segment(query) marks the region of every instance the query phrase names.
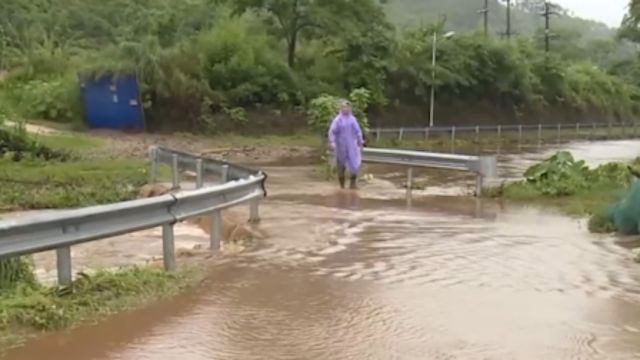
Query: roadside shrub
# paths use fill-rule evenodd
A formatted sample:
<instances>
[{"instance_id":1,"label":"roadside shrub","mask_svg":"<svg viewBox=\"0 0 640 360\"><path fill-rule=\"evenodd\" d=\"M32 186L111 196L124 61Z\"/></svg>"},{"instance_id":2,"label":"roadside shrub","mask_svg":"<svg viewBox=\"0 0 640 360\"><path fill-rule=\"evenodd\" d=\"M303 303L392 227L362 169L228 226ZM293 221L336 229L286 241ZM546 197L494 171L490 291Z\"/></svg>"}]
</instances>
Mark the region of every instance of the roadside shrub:
<instances>
[{"instance_id":1,"label":"roadside shrub","mask_svg":"<svg viewBox=\"0 0 640 360\"><path fill-rule=\"evenodd\" d=\"M324 94L311 101L307 109L308 121L308 126L314 131L320 134L326 134L331 122L336 116L340 98L333 96ZM366 112L371 100L371 93L366 89L360 88L352 91L349 97L354 115L357 119L364 132L368 131L369 126Z\"/></svg>"},{"instance_id":2,"label":"roadside shrub","mask_svg":"<svg viewBox=\"0 0 640 360\"><path fill-rule=\"evenodd\" d=\"M60 161L66 161L72 159L72 154L66 151L60 150L54 150L40 144L29 137L19 122L17 128L13 130L0 129L0 158L5 159L9 159L15 161L20 161L26 159L57 160Z\"/></svg>"},{"instance_id":3,"label":"roadside shrub","mask_svg":"<svg viewBox=\"0 0 640 360\"><path fill-rule=\"evenodd\" d=\"M79 84L70 76L47 79L36 79L23 83L10 82L5 85L10 101L14 108L15 112L26 118L48 120L57 122L68 123L81 120L81 105Z\"/></svg>"},{"instance_id":4,"label":"roadside shrub","mask_svg":"<svg viewBox=\"0 0 640 360\"><path fill-rule=\"evenodd\" d=\"M35 284L35 278L33 274L33 267L31 261L26 258L15 257L8 259L0 260L0 292L13 288L19 284L26 285L31 285Z\"/></svg>"}]
</instances>

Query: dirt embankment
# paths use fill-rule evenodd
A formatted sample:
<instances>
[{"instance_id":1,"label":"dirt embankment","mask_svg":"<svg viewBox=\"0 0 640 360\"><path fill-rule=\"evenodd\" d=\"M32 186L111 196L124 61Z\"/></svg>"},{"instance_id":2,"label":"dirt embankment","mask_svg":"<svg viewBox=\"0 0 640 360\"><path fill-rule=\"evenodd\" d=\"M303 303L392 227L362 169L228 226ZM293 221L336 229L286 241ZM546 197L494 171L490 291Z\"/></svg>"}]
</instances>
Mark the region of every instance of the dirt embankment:
<instances>
[{"instance_id":1,"label":"dirt embankment","mask_svg":"<svg viewBox=\"0 0 640 360\"><path fill-rule=\"evenodd\" d=\"M147 156L149 147L154 145L163 146L195 154L200 154L215 158L219 158L234 162L245 164L271 163L287 159L313 156L316 151L313 147L307 146L260 144L251 145L243 144L234 144L228 141L219 144L213 139L202 136L182 133L170 134L172 135L142 133L132 134L110 131L91 131L88 135L106 141L106 145L98 149L87 151L84 155L89 157L128 158L143 158Z\"/></svg>"}]
</instances>

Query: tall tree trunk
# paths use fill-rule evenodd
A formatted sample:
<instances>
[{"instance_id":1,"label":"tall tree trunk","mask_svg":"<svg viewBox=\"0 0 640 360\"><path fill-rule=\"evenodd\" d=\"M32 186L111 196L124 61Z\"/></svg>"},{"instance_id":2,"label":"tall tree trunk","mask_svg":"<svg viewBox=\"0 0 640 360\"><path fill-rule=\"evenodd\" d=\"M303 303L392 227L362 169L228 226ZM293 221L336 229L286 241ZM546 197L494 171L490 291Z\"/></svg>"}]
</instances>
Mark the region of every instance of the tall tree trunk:
<instances>
[{"instance_id":1,"label":"tall tree trunk","mask_svg":"<svg viewBox=\"0 0 640 360\"><path fill-rule=\"evenodd\" d=\"M292 32L290 40L288 42L288 65L291 69L295 67L295 61L297 46L297 31L293 31L295 32Z\"/></svg>"},{"instance_id":2,"label":"tall tree trunk","mask_svg":"<svg viewBox=\"0 0 640 360\"><path fill-rule=\"evenodd\" d=\"M298 34L299 30L298 23L299 16L298 11L298 4L299 0L294 0L292 4L293 5L292 12L292 17L289 31L288 48L288 64L290 68L295 68L295 59L297 47Z\"/></svg>"}]
</instances>

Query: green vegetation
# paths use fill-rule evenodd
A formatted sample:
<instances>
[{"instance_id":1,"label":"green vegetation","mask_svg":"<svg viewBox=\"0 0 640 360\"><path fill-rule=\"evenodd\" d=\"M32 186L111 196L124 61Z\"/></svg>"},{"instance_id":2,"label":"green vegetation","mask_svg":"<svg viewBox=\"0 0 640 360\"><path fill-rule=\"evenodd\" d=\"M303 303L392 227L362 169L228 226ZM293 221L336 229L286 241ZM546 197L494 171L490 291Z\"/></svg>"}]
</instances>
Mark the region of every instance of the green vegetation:
<instances>
[{"instance_id":1,"label":"green vegetation","mask_svg":"<svg viewBox=\"0 0 640 360\"><path fill-rule=\"evenodd\" d=\"M177 294L195 284L200 278L193 269L184 269L174 273L168 273L159 268L151 267L137 267L115 272L111 271L101 271L92 275L80 274L70 287L47 287L28 281L9 287L0 286L0 349L4 350L17 345L28 336L44 331L57 330L99 320L106 316L120 311L138 308L150 302Z\"/></svg>"},{"instance_id":2,"label":"green vegetation","mask_svg":"<svg viewBox=\"0 0 640 360\"><path fill-rule=\"evenodd\" d=\"M52 160L65 161L70 160L71 155L67 150L63 149L55 150L41 144L29 137L23 127L18 127L12 130L0 128L0 157L4 159L10 159L13 161L20 161L24 159L41 160Z\"/></svg>"},{"instance_id":3,"label":"green vegetation","mask_svg":"<svg viewBox=\"0 0 640 360\"><path fill-rule=\"evenodd\" d=\"M4 290L11 289L19 284L34 285L35 283L35 278L33 274L31 263L27 260L19 258L10 258L12 259L0 260L0 293Z\"/></svg>"},{"instance_id":4,"label":"green vegetation","mask_svg":"<svg viewBox=\"0 0 640 360\"><path fill-rule=\"evenodd\" d=\"M557 19L559 37L553 40L552 54L544 55L535 22L539 1L519 1L513 18L521 34L509 41L471 31L439 42L437 69L431 68L431 35L450 29L471 30L478 23L477 6L461 1L427 0L393 0L382 6L377 0L334 0L307 2L302 0L181 1L163 0L124 1L72 0L4 0L0 5L0 103L4 117L46 120L80 124L79 80L109 74L135 73L140 81L146 118L150 129L183 129L191 131L256 133L296 131L307 126L303 118L315 100L333 96L347 97L354 89L368 89L372 112L395 113L401 109L413 109L413 117L395 117L394 122L420 121L432 86L438 86L439 109L459 108L461 104L482 104L521 121L527 115L553 110L573 116L593 114L601 119L620 119L638 115L640 68L632 53L621 53L611 31L596 23L575 19L565 13ZM448 14L448 24L431 17L428 22L396 30L393 23L405 23L401 16L415 16L417 21L427 14ZM502 8L492 0L492 20L502 19ZM453 10L466 15L463 21L449 14ZM434 82L431 76L433 69L438 74Z\"/></svg>"},{"instance_id":5,"label":"green vegetation","mask_svg":"<svg viewBox=\"0 0 640 360\"><path fill-rule=\"evenodd\" d=\"M308 124L311 129L324 136L329 128L331 122L335 117L337 113L337 109L340 99L329 95L323 95L313 100L310 104L308 114ZM371 97L370 92L365 89L357 89L352 91L348 99L351 103L353 113L362 127L363 131L368 131L369 125L366 110L369 105Z\"/></svg>"},{"instance_id":6,"label":"green vegetation","mask_svg":"<svg viewBox=\"0 0 640 360\"><path fill-rule=\"evenodd\" d=\"M80 159L78 152L102 146L102 142L93 138L69 135L42 135L35 139L27 133L23 124L19 124L13 129L0 128L0 194L0 212L8 211L34 209L66 208L101 204L127 200L136 197L139 187L145 184L147 180L146 167L142 161L134 160Z\"/></svg>"},{"instance_id":7,"label":"green vegetation","mask_svg":"<svg viewBox=\"0 0 640 360\"><path fill-rule=\"evenodd\" d=\"M492 197L498 197L520 202L535 203L543 203L555 205L570 214L580 216L591 215L590 230L594 232L609 232L615 228L609 215L609 206L618 199L624 190L631 184L632 176L629 170L629 164L617 163L608 163L593 169L588 168L583 161L576 161L569 152L559 152L548 159L529 168L524 174L525 180L516 182L487 191L486 195ZM631 165L636 166L640 165L640 158Z\"/></svg>"},{"instance_id":8,"label":"green vegetation","mask_svg":"<svg viewBox=\"0 0 640 360\"><path fill-rule=\"evenodd\" d=\"M54 150L69 151L76 153L80 153L86 150L92 150L104 147L105 143L103 139L97 138L95 137L81 136L77 134L50 134L46 135L42 135L33 137L37 143L43 146Z\"/></svg>"},{"instance_id":9,"label":"green vegetation","mask_svg":"<svg viewBox=\"0 0 640 360\"><path fill-rule=\"evenodd\" d=\"M145 164L138 160L82 159L82 151L98 148L104 143L91 137L69 135L42 135L35 138L26 133L25 127L20 125L15 128L0 128L0 211L79 207L128 200L136 197L140 186L145 184L148 176ZM151 267L127 269L115 272L101 271L93 275L79 274L77 280L69 287L46 287L36 280L31 259L23 257L0 260L0 352L17 345L28 337L44 331L60 329L96 320L118 311L135 308L164 297L176 294L194 283L198 278L192 271L186 269L173 274Z\"/></svg>"},{"instance_id":10,"label":"green vegetation","mask_svg":"<svg viewBox=\"0 0 640 360\"><path fill-rule=\"evenodd\" d=\"M144 185L148 178L146 167L142 161L134 160L82 160L66 162L31 160L26 160L19 162L3 159L0 163L0 211L80 207L129 200L136 197L140 186Z\"/></svg>"},{"instance_id":11,"label":"green vegetation","mask_svg":"<svg viewBox=\"0 0 640 360\"><path fill-rule=\"evenodd\" d=\"M483 1L451 0L444 1L440 0L389 0L385 6L391 19L397 24L415 26L421 23L437 21L439 17L444 16L451 22L453 28L458 31L467 31L477 29L482 25L483 15L475 12L483 7ZM512 22L513 32L533 34L545 23L539 14L543 8L544 0L512 0ZM577 18L569 15L569 11L554 3L554 9L558 14L552 18L552 23L561 28L574 28L589 38L597 36L613 36L614 30L601 23L594 21ZM503 32L506 28L506 10L505 1L499 0L489 0L489 25L493 33Z\"/></svg>"}]
</instances>

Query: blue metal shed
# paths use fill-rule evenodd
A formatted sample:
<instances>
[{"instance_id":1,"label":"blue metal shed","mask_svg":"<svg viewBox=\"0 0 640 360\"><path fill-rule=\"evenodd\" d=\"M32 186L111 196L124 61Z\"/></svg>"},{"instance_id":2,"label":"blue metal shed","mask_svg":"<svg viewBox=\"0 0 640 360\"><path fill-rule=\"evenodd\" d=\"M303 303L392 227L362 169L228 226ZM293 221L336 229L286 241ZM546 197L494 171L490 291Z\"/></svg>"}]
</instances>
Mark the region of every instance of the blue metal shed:
<instances>
[{"instance_id":1,"label":"blue metal shed","mask_svg":"<svg viewBox=\"0 0 640 360\"><path fill-rule=\"evenodd\" d=\"M138 83L135 75L106 75L96 78L82 78L81 83L85 115L86 122L89 128L99 129L142 130L145 128L144 115L141 103Z\"/></svg>"}]
</instances>

